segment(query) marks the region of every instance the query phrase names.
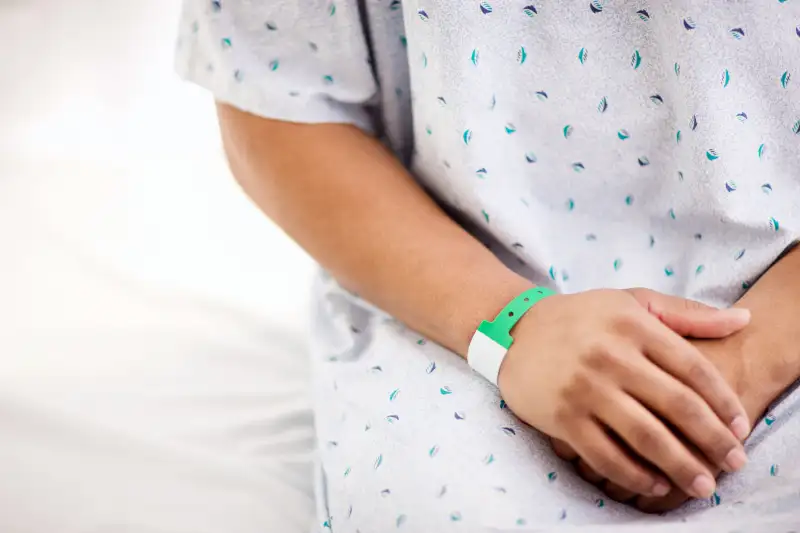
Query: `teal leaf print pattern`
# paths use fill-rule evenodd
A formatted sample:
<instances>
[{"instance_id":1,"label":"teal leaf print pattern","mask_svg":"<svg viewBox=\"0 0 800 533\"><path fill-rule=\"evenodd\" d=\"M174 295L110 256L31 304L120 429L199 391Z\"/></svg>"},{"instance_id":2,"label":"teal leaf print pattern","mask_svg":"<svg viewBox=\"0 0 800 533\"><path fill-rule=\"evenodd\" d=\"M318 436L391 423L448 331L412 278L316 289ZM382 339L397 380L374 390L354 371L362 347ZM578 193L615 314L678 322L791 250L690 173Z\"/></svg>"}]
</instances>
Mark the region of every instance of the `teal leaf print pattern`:
<instances>
[{"instance_id":1,"label":"teal leaf print pattern","mask_svg":"<svg viewBox=\"0 0 800 533\"><path fill-rule=\"evenodd\" d=\"M773 217L770 217L769 221L770 225L775 232L779 231L780 227L779 221Z\"/></svg>"},{"instance_id":2,"label":"teal leaf print pattern","mask_svg":"<svg viewBox=\"0 0 800 533\"><path fill-rule=\"evenodd\" d=\"M395 414L391 414L387 416L386 417L386 421L391 424L395 422L399 421L399 416Z\"/></svg>"},{"instance_id":3,"label":"teal leaf print pattern","mask_svg":"<svg viewBox=\"0 0 800 533\"><path fill-rule=\"evenodd\" d=\"M279 60L275 59L268 64L268 67L270 71L275 71L279 68L280 64Z\"/></svg>"},{"instance_id":4,"label":"teal leaf print pattern","mask_svg":"<svg viewBox=\"0 0 800 533\"><path fill-rule=\"evenodd\" d=\"M425 127L426 134L430 136L431 134L432 136L432 129L429 125Z\"/></svg>"},{"instance_id":5,"label":"teal leaf print pattern","mask_svg":"<svg viewBox=\"0 0 800 533\"><path fill-rule=\"evenodd\" d=\"M603 499L596 499L595 502L596 507L601 508L605 507L605 503Z\"/></svg>"},{"instance_id":6,"label":"teal leaf print pattern","mask_svg":"<svg viewBox=\"0 0 800 533\"><path fill-rule=\"evenodd\" d=\"M399 38L400 42L403 47L403 48L407 48L407 39L405 35L400 35Z\"/></svg>"},{"instance_id":7,"label":"teal leaf print pattern","mask_svg":"<svg viewBox=\"0 0 800 533\"><path fill-rule=\"evenodd\" d=\"M676 75L676 77L678 77L680 76L681 68L679 64L679 63L676 62L674 65L674 71Z\"/></svg>"},{"instance_id":8,"label":"teal leaf print pattern","mask_svg":"<svg viewBox=\"0 0 800 533\"><path fill-rule=\"evenodd\" d=\"M391 402L395 400L398 396L400 392L400 389L396 389L392 391L389 396L389 401Z\"/></svg>"},{"instance_id":9,"label":"teal leaf print pattern","mask_svg":"<svg viewBox=\"0 0 800 533\"><path fill-rule=\"evenodd\" d=\"M649 237L649 247L652 248L655 246L655 239L651 234Z\"/></svg>"},{"instance_id":10,"label":"teal leaf print pattern","mask_svg":"<svg viewBox=\"0 0 800 533\"><path fill-rule=\"evenodd\" d=\"M718 159L720 157L718 153L713 149L709 149L706 153L706 156L709 161L714 161Z\"/></svg>"},{"instance_id":11,"label":"teal leaf print pattern","mask_svg":"<svg viewBox=\"0 0 800 533\"><path fill-rule=\"evenodd\" d=\"M597 107L598 111L598 112L603 113L608 109L608 102L606 97L603 97L600 101Z\"/></svg>"},{"instance_id":12,"label":"teal leaf print pattern","mask_svg":"<svg viewBox=\"0 0 800 533\"><path fill-rule=\"evenodd\" d=\"M401 0L392 0L389 5L389 9L392 11L397 11L401 9L402 8L402 4Z\"/></svg>"},{"instance_id":13,"label":"teal leaf print pattern","mask_svg":"<svg viewBox=\"0 0 800 533\"><path fill-rule=\"evenodd\" d=\"M470 61L471 61L473 65L478 66L480 58L479 50L476 48L477 49L473 49L470 57Z\"/></svg>"},{"instance_id":14,"label":"teal leaf print pattern","mask_svg":"<svg viewBox=\"0 0 800 533\"><path fill-rule=\"evenodd\" d=\"M769 426L773 425L776 420L775 416L771 414L768 414L764 419L765 425Z\"/></svg>"},{"instance_id":15,"label":"teal leaf print pattern","mask_svg":"<svg viewBox=\"0 0 800 533\"><path fill-rule=\"evenodd\" d=\"M492 111L495 108L497 103L496 96L497 95L493 94L492 97L490 108Z\"/></svg>"},{"instance_id":16,"label":"teal leaf print pattern","mask_svg":"<svg viewBox=\"0 0 800 533\"><path fill-rule=\"evenodd\" d=\"M554 280L556 279L556 270L554 266L550 266L548 273L551 279Z\"/></svg>"},{"instance_id":17,"label":"teal leaf print pattern","mask_svg":"<svg viewBox=\"0 0 800 533\"><path fill-rule=\"evenodd\" d=\"M654 105L659 106L663 104L664 102L663 97L659 94L655 94L651 96L650 95L650 100Z\"/></svg>"},{"instance_id":18,"label":"teal leaf print pattern","mask_svg":"<svg viewBox=\"0 0 800 533\"><path fill-rule=\"evenodd\" d=\"M585 236L585 240L591 242L593 242L597 240L597 236L594 234L590 233Z\"/></svg>"},{"instance_id":19,"label":"teal leaf print pattern","mask_svg":"<svg viewBox=\"0 0 800 533\"><path fill-rule=\"evenodd\" d=\"M382 372L382 368L380 365L376 365L370 368L371 372L375 373L379 373Z\"/></svg>"},{"instance_id":20,"label":"teal leaf print pattern","mask_svg":"<svg viewBox=\"0 0 800 533\"><path fill-rule=\"evenodd\" d=\"M701 274L705 269L704 265L701 264L696 267L695 274L696 276Z\"/></svg>"},{"instance_id":21,"label":"teal leaf print pattern","mask_svg":"<svg viewBox=\"0 0 800 533\"><path fill-rule=\"evenodd\" d=\"M383 461L383 457L382 454L379 454L377 458L375 460L373 466L373 467L376 471L381 465Z\"/></svg>"},{"instance_id":22,"label":"teal leaf print pattern","mask_svg":"<svg viewBox=\"0 0 800 533\"><path fill-rule=\"evenodd\" d=\"M211 2L211 6L212 12L216 13L220 12L222 7L221 2L220 0L212 0Z\"/></svg>"},{"instance_id":23,"label":"teal leaf print pattern","mask_svg":"<svg viewBox=\"0 0 800 533\"><path fill-rule=\"evenodd\" d=\"M664 268L664 272L667 277L672 277L674 274L674 270L671 266L667 266Z\"/></svg>"},{"instance_id":24,"label":"teal leaf print pattern","mask_svg":"<svg viewBox=\"0 0 800 533\"><path fill-rule=\"evenodd\" d=\"M482 210L482 215L483 215L486 222L489 223L490 219L489 214L484 210Z\"/></svg>"},{"instance_id":25,"label":"teal leaf print pattern","mask_svg":"<svg viewBox=\"0 0 800 533\"><path fill-rule=\"evenodd\" d=\"M444 386L440 388L440 394L443 395L448 395L452 394L452 391L450 387L448 386Z\"/></svg>"},{"instance_id":26,"label":"teal leaf print pattern","mask_svg":"<svg viewBox=\"0 0 800 533\"><path fill-rule=\"evenodd\" d=\"M633 204L634 200L634 196L632 195L627 195L625 199L625 203L629 206Z\"/></svg>"},{"instance_id":27,"label":"teal leaf print pattern","mask_svg":"<svg viewBox=\"0 0 800 533\"><path fill-rule=\"evenodd\" d=\"M639 68L641 64L642 60L640 53L637 48L637 50L635 50L631 58L631 65L634 69L635 70Z\"/></svg>"},{"instance_id":28,"label":"teal leaf print pattern","mask_svg":"<svg viewBox=\"0 0 800 533\"><path fill-rule=\"evenodd\" d=\"M739 121L743 123L747 121L748 119L748 115L745 113L747 112L741 112L737 114L736 117Z\"/></svg>"},{"instance_id":29,"label":"teal leaf print pattern","mask_svg":"<svg viewBox=\"0 0 800 533\"><path fill-rule=\"evenodd\" d=\"M382 497L386 497L390 495L391 494L391 490L389 489L382 489L380 493Z\"/></svg>"},{"instance_id":30,"label":"teal leaf print pattern","mask_svg":"<svg viewBox=\"0 0 800 533\"><path fill-rule=\"evenodd\" d=\"M546 91L540 90L542 91L538 91L535 93L537 97L540 101L545 101L548 99L548 95Z\"/></svg>"},{"instance_id":31,"label":"teal leaf print pattern","mask_svg":"<svg viewBox=\"0 0 800 533\"><path fill-rule=\"evenodd\" d=\"M480 3L480 11L485 15L492 13L493 9L491 5L487 2L486 3L485 1Z\"/></svg>"},{"instance_id":32,"label":"teal leaf print pattern","mask_svg":"<svg viewBox=\"0 0 800 533\"><path fill-rule=\"evenodd\" d=\"M572 167L575 172L582 172L586 169L585 168L584 164L580 162L572 163Z\"/></svg>"},{"instance_id":33,"label":"teal leaf print pattern","mask_svg":"<svg viewBox=\"0 0 800 533\"><path fill-rule=\"evenodd\" d=\"M447 105L446 99L444 97L440 96L438 96L437 99L438 103L443 107Z\"/></svg>"},{"instance_id":34,"label":"teal leaf print pattern","mask_svg":"<svg viewBox=\"0 0 800 533\"><path fill-rule=\"evenodd\" d=\"M469 145L470 142L472 138L472 130L468 129L467 129L463 132L462 137L463 141L465 145Z\"/></svg>"},{"instance_id":35,"label":"teal leaf print pattern","mask_svg":"<svg viewBox=\"0 0 800 533\"><path fill-rule=\"evenodd\" d=\"M595 13L599 13L603 11L604 5L604 4L603 0L592 0L590 3L590 8L591 12Z\"/></svg>"},{"instance_id":36,"label":"teal leaf print pattern","mask_svg":"<svg viewBox=\"0 0 800 533\"><path fill-rule=\"evenodd\" d=\"M571 198L567 200L566 205L568 211L573 211L575 207L575 203L573 199Z\"/></svg>"},{"instance_id":37,"label":"teal leaf print pattern","mask_svg":"<svg viewBox=\"0 0 800 533\"><path fill-rule=\"evenodd\" d=\"M721 501L721 499L717 492L714 492L710 498L710 502L712 506L719 506Z\"/></svg>"},{"instance_id":38,"label":"teal leaf print pattern","mask_svg":"<svg viewBox=\"0 0 800 533\"><path fill-rule=\"evenodd\" d=\"M404 514L400 514L396 519L396 527L398 528L402 526L406 521L408 517Z\"/></svg>"},{"instance_id":39,"label":"teal leaf print pattern","mask_svg":"<svg viewBox=\"0 0 800 533\"><path fill-rule=\"evenodd\" d=\"M511 134L515 133L517 131L515 126L511 123L507 123L505 126L505 132L510 135Z\"/></svg>"},{"instance_id":40,"label":"teal leaf print pattern","mask_svg":"<svg viewBox=\"0 0 800 533\"><path fill-rule=\"evenodd\" d=\"M553 471L547 474L548 481L553 482L557 480L558 476L557 472Z\"/></svg>"},{"instance_id":41,"label":"teal leaf print pattern","mask_svg":"<svg viewBox=\"0 0 800 533\"><path fill-rule=\"evenodd\" d=\"M615 271L619 271L622 266L622 260L620 259L615 259L613 263L613 267Z\"/></svg>"},{"instance_id":42,"label":"teal leaf print pattern","mask_svg":"<svg viewBox=\"0 0 800 533\"><path fill-rule=\"evenodd\" d=\"M537 162L537 158L534 152L528 152L525 154L525 158L528 163L535 163Z\"/></svg>"},{"instance_id":43,"label":"teal leaf print pattern","mask_svg":"<svg viewBox=\"0 0 800 533\"><path fill-rule=\"evenodd\" d=\"M741 40L745 35L745 31L744 29L740 27L735 27L737 28L732 28L729 33L734 39Z\"/></svg>"},{"instance_id":44,"label":"teal leaf print pattern","mask_svg":"<svg viewBox=\"0 0 800 533\"><path fill-rule=\"evenodd\" d=\"M423 68L427 68L428 64L428 58L426 54L424 53L423 52L421 57L422 61L422 64Z\"/></svg>"},{"instance_id":45,"label":"teal leaf print pattern","mask_svg":"<svg viewBox=\"0 0 800 533\"><path fill-rule=\"evenodd\" d=\"M682 139L682 135L681 130L677 130L676 135L676 143L680 144L680 143Z\"/></svg>"},{"instance_id":46,"label":"teal leaf print pattern","mask_svg":"<svg viewBox=\"0 0 800 533\"><path fill-rule=\"evenodd\" d=\"M221 45L223 49L227 49L232 47L232 42L230 38L223 38L221 41Z\"/></svg>"},{"instance_id":47,"label":"teal leaf print pattern","mask_svg":"<svg viewBox=\"0 0 800 533\"><path fill-rule=\"evenodd\" d=\"M331 529L331 524L332 520L329 516L328 520L324 521L322 525L323 528Z\"/></svg>"},{"instance_id":48,"label":"teal leaf print pattern","mask_svg":"<svg viewBox=\"0 0 800 533\"><path fill-rule=\"evenodd\" d=\"M638 163L640 167L650 166L650 162L648 158L646 157L642 157L638 158Z\"/></svg>"},{"instance_id":49,"label":"teal leaf print pattern","mask_svg":"<svg viewBox=\"0 0 800 533\"><path fill-rule=\"evenodd\" d=\"M427 21L429 19L429 15L427 13L424 9L420 9L417 13L419 18L423 21Z\"/></svg>"},{"instance_id":50,"label":"teal leaf print pattern","mask_svg":"<svg viewBox=\"0 0 800 533\"><path fill-rule=\"evenodd\" d=\"M741 259L745 254L746 253L746 249L742 249L736 253L734 257L734 260L737 261Z\"/></svg>"},{"instance_id":51,"label":"teal leaf print pattern","mask_svg":"<svg viewBox=\"0 0 800 533\"><path fill-rule=\"evenodd\" d=\"M636 12L639 17L642 21L647 22L650 20L650 16L647 10L643 9Z\"/></svg>"},{"instance_id":52,"label":"teal leaf print pattern","mask_svg":"<svg viewBox=\"0 0 800 533\"><path fill-rule=\"evenodd\" d=\"M569 139L573 132L573 127L570 125L565 125L563 129L563 135L565 139Z\"/></svg>"},{"instance_id":53,"label":"teal leaf print pattern","mask_svg":"<svg viewBox=\"0 0 800 533\"><path fill-rule=\"evenodd\" d=\"M777 477L779 474L779 465L777 464L772 464L770 467L770 476L773 477Z\"/></svg>"},{"instance_id":54,"label":"teal leaf print pattern","mask_svg":"<svg viewBox=\"0 0 800 533\"><path fill-rule=\"evenodd\" d=\"M623 141L628 139L631 137L630 136L629 132L625 129L620 129L617 134L618 138Z\"/></svg>"},{"instance_id":55,"label":"teal leaf print pattern","mask_svg":"<svg viewBox=\"0 0 800 533\"><path fill-rule=\"evenodd\" d=\"M697 115L693 114L689 122L690 129L695 132L698 126L698 122Z\"/></svg>"},{"instance_id":56,"label":"teal leaf print pattern","mask_svg":"<svg viewBox=\"0 0 800 533\"><path fill-rule=\"evenodd\" d=\"M725 69L722 74L721 77L721 84L723 88L727 88L730 83L731 78L730 73L728 69Z\"/></svg>"},{"instance_id":57,"label":"teal leaf print pattern","mask_svg":"<svg viewBox=\"0 0 800 533\"><path fill-rule=\"evenodd\" d=\"M689 31L696 29L696 24L692 18L691 17L687 17L683 19L683 25L686 30Z\"/></svg>"},{"instance_id":58,"label":"teal leaf print pattern","mask_svg":"<svg viewBox=\"0 0 800 533\"><path fill-rule=\"evenodd\" d=\"M347 467L345 471L344 472L343 477L348 477L351 472L351 467Z\"/></svg>"},{"instance_id":59,"label":"teal leaf print pattern","mask_svg":"<svg viewBox=\"0 0 800 533\"><path fill-rule=\"evenodd\" d=\"M506 402L505 401L501 399L499 405L499 406L501 410L506 408L507 406Z\"/></svg>"},{"instance_id":60,"label":"teal leaf print pattern","mask_svg":"<svg viewBox=\"0 0 800 533\"><path fill-rule=\"evenodd\" d=\"M578 54L578 59L581 64L585 64L586 61L588 57L588 53L586 49L585 48L581 48Z\"/></svg>"},{"instance_id":61,"label":"teal leaf print pattern","mask_svg":"<svg viewBox=\"0 0 800 533\"><path fill-rule=\"evenodd\" d=\"M769 194L771 193L773 189L771 185L772 184L766 183L761 186L761 189L764 194Z\"/></svg>"},{"instance_id":62,"label":"teal leaf print pattern","mask_svg":"<svg viewBox=\"0 0 800 533\"><path fill-rule=\"evenodd\" d=\"M234 70L234 77L235 81L240 82L243 80L244 76L243 72L239 69Z\"/></svg>"},{"instance_id":63,"label":"teal leaf print pattern","mask_svg":"<svg viewBox=\"0 0 800 533\"><path fill-rule=\"evenodd\" d=\"M270 21L269 21L265 23L265 25L266 29L270 31L277 31L278 27L277 26L274 22Z\"/></svg>"},{"instance_id":64,"label":"teal leaf print pattern","mask_svg":"<svg viewBox=\"0 0 800 533\"><path fill-rule=\"evenodd\" d=\"M527 54L526 50L524 46L522 46L518 49L517 56L517 61L520 65L524 64L527 58Z\"/></svg>"},{"instance_id":65,"label":"teal leaf print pattern","mask_svg":"<svg viewBox=\"0 0 800 533\"><path fill-rule=\"evenodd\" d=\"M765 151L765 144L762 143L758 148L757 153L759 159L763 159L763 158Z\"/></svg>"},{"instance_id":66,"label":"teal leaf print pattern","mask_svg":"<svg viewBox=\"0 0 800 533\"><path fill-rule=\"evenodd\" d=\"M789 84L791 79L791 75L790 72L786 71L781 75L780 81L781 85L785 90L787 88Z\"/></svg>"},{"instance_id":67,"label":"teal leaf print pattern","mask_svg":"<svg viewBox=\"0 0 800 533\"><path fill-rule=\"evenodd\" d=\"M450 520L454 522L457 522L462 520L462 516L460 512L456 511L455 511L450 514Z\"/></svg>"},{"instance_id":68,"label":"teal leaf print pattern","mask_svg":"<svg viewBox=\"0 0 800 533\"><path fill-rule=\"evenodd\" d=\"M679 182L683 182L684 180L684 175L682 171L678 171L678 178Z\"/></svg>"},{"instance_id":69,"label":"teal leaf print pattern","mask_svg":"<svg viewBox=\"0 0 800 533\"><path fill-rule=\"evenodd\" d=\"M792 132L796 135L800 135L800 119L798 119L794 124L792 128Z\"/></svg>"},{"instance_id":70,"label":"teal leaf print pattern","mask_svg":"<svg viewBox=\"0 0 800 533\"><path fill-rule=\"evenodd\" d=\"M333 2L331 2L328 7L329 14L330 16L334 16L336 12L336 4Z\"/></svg>"},{"instance_id":71,"label":"teal leaf print pattern","mask_svg":"<svg viewBox=\"0 0 800 533\"><path fill-rule=\"evenodd\" d=\"M669 215L670 219L675 220L676 218L676 214L673 208L670 208L668 212L668 217Z\"/></svg>"},{"instance_id":72,"label":"teal leaf print pattern","mask_svg":"<svg viewBox=\"0 0 800 533\"><path fill-rule=\"evenodd\" d=\"M324 75L322 79L324 84L328 85L332 85L334 82L334 80L332 76L330 75Z\"/></svg>"},{"instance_id":73,"label":"teal leaf print pattern","mask_svg":"<svg viewBox=\"0 0 800 533\"><path fill-rule=\"evenodd\" d=\"M438 445L434 445L429 449L428 454L430 458L434 458L439 452L439 448L440 449Z\"/></svg>"},{"instance_id":74,"label":"teal leaf print pattern","mask_svg":"<svg viewBox=\"0 0 800 533\"><path fill-rule=\"evenodd\" d=\"M483 462L485 465L489 465L493 463L495 460L494 456L490 453L484 457Z\"/></svg>"},{"instance_id":75,"label":"teal leaf print pattern","mask_svg":"<svg viewBox=\"0 0 800 533\"><path fill-rule=\"evenodd\" d=\"M476 171L476 175L480 178L483 179L485 178L487 174L487 170L485 168L481 168Z\"/></svg>"},{"instance_id":76,"label":"teal leaf print pattern","mask_svg":"<svg viewBox=\"0 0 800 533\"><path fill-rule=\"evenodd\" d=\"M537 8L533 5L528 5L523 8L523 12L526 16L531 17L532 17L538 14Z\"/></svg>"},{"instance_id":77,"label":"teal leaf print pattern","mask_svg":"<svg viewBox=\"0 0 800 533\"><path fill-rule=\"evenodd\" d=\"M436 369L437 367L435 362L431 362L427 367L425 372L429 375L433 373Z\"/></svg>"},{"instance_id":78,"label":"teal leaf print pattern","mask_svg":"<svg viewBox=\"0 0 800 533\"><path fill-rule=\"evenodd\" d=\"M504 433L509 436L515 436L516 434L516 432L513 428L509 427L503 427L501 428Z\"/></svg>"},{"instance_id":79,"label":"teal leaf print pattern","mask_svg":"<svg viewBox=\"0 0 800 533\"><path fill-rule=\"evenodd\" d=\"M736 183L732 180L729 180L725 182L725 187L727 191L728 192L732 192L736 191L737 187Z\"/></svg>"}]
</instances>

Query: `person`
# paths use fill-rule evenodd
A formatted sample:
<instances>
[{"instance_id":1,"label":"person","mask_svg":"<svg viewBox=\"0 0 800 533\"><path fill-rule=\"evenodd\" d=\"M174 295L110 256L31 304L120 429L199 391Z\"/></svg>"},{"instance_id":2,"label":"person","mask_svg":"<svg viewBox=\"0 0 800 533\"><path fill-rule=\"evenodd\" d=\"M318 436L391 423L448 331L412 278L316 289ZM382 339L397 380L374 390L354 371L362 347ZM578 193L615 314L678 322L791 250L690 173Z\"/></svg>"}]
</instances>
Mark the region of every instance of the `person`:
<instances>
[{"instance_id":1,"label":"person","mask_svg":"<svg viewBox=\"0 0 800 533\"><path fill-rule=\"evenodd\" d=\"M800 85L800 3L690 0L660 2L445 0L305 0L260 2L185 0L177 65L182 76L214 92L231 171L255 203L325 268L315 285L310 338L315 366L316 423L319 442L319 529L340 532L558 529L562 527L682 522L726 530L778 531L800 523L796 468L800 364L796 323L800 306L800 254L791 249L800 229Z\"/></svg>"}]
</instances>

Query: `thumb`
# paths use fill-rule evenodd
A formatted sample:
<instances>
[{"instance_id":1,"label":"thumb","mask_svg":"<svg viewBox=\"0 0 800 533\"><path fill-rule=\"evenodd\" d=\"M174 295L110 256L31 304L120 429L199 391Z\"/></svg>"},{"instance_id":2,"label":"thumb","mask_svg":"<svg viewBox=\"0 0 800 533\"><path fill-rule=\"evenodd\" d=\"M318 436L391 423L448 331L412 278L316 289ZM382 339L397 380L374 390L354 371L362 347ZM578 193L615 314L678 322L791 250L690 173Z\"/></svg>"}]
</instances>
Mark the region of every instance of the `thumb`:
<instances>
[{"instance_id":1,"label":"thumb","mask_svg":"<svg viewBox=\"0 0 800 533\"><path fill-rule=\"evenodd\" d=\"M657 317L668 327L683 337L704 338L722 338L730 335L744 328L750 321L750 310L740 308L718 309L693 300L652 292L647 299L647 308L650 313Z\"/></svg>"}]
</instances>

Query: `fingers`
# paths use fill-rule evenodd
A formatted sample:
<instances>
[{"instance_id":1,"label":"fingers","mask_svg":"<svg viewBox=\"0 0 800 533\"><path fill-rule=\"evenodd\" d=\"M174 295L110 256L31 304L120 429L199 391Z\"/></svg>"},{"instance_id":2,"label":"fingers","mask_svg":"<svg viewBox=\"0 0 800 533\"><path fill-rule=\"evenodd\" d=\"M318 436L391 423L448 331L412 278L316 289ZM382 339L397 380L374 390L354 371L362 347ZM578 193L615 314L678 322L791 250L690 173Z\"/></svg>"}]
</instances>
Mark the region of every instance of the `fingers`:
<instances>
[{"instance_id":1,"label":"fingers","mask_svg":"<svg viewBox=\"0 0 800 533\"><path fill-rule=\"evenodd\" d=\"M622 365L616 370L625 391L671 424L714 464L729 472L737 471L743 467L747 461L742 444L701 397L685 385L664 372L647 360L640 358L630 358L627 365Z\"/></svg>"},{"instance_id":2,"label":"fingers","mask_svg":"<svg viewBox=\"0 0 800 533\"><path fill-rule=\"evenodd\" d=\"M661 513L675 509L687 501L691 497L679 490L674 490L669 494L662 498L657 498L646 496L639 496L634 503L637 508L644 512L651 513Z\"/></svg>"},{"instance_id":3,"label":"fingers","mask_svg":"<svg viewBox=\"0 0 800 533\"><path fill-rule=\"evenodd\" d=\"M703 498L711 496L715 490L716 484L711 471L681 443L675 435L649 411L636 400L624 393L611 390L603 400L598 401L596 413L600 420L618 434L634 452L656 467L672 480L676 486L694 497ZM641 493L634 487L626 483L621 483L616 479L606 476L612 481L625 488ZM594 467L596 466L578 449L577 451ZM596 468L599 473L604 473Z\"/></svg>"},{"instance_id":4,"label":"fingers","mask_svg":"<svg viewBox=\"0 0 800 533\"><path fill-rule=\"evenodd\" d=\"M559 439L551 438L551 444L554 451L557 456L565 461L572 462L578 458L577 452L567 443Z\"/></svg>"},{"instance_id":5,"label":"fingers","mask_svg":"<svg viewBox=\"0 0 800 533\"><path fill-rule=\"evenodd\" d=\"M721 338L726 337L744 328L750 321L750 310L740 308L720 309L714 308L692 300L661 294L654 291L648 294L647 308L649 312L658 318L668 327L682 337L705 338Z\"/></svg>"},{"instance_id":6,"label":"fingers","mask_svg":"<svg viewBox=\"0 0 800 533\"><path fill-rule=\"evenodd\" d=\"M570 439L574 444L575 449L588 466L602 478L606 478L623 487L638 494L656 496L663 496L669 492L670 486L668 482L629 457L606 433L598 423L587 420L579 426Z\"/></svg>"},{"instance_id":7,"label":"fingers","mask_svg":"<svg viewBox=\"0 0 800 533\"><path fill-rule=\"evenodd\" d=\"M626 502L640 496L612 482L608 481L602 488L605 494L609 496L612 499L619 502ZM648 498L655 499L652 496Z\"/></svg>"},{"instance_id":8,"label":"fingers","mask_svg":"<svg viewBox=\"0 0 800 533\"><path fill-rule=\"evenodd\" d=\"M739 398L715 366L687 341L655 320L642 320L642 326L645 339L643 349L648 358L659 367L682 382L702 397L721 420L739 440L744 440L749 433L750 425L746 412Z\"/></svg>"}]
</instances>

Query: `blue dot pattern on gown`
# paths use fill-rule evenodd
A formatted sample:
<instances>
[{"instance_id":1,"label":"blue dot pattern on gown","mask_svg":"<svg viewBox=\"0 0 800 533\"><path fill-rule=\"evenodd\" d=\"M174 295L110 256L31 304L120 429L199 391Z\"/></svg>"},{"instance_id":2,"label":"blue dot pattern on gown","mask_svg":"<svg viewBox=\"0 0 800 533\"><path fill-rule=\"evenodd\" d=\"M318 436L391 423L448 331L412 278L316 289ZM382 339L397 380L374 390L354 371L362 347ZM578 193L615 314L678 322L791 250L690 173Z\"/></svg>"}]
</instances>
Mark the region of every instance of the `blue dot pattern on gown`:
<instances>
[{"instance_id":1,"label":"blue dot pattern on gown","mask_svg":"<svg viewBox=\"0 0 800 533\"><path fill-rule=\"evenodd\" d=\"M730 305L797 234L800 226L800 83L800 2L775 0L647 2L588 0L582 2L471 0L293 0L266 2L185 0L178 66L182 75L214 91L218 97L259 115L289 121L350 123L379 135L428 191L476 230L497 256L535 281L567 293L602 287L643 286L720 305ZM313 334L317 346L343 346L343 339L371 338L344 355L317 348L317 427L326 486L317 523L323 531L449 531L484 523L501 530L634 520L639 516L588 488L552 454L540 435L515 419L508 405L451 353L392 322L364 322L342 329L326 310ZM682 508L679 516L690 521L703 513L747 509L748 495L775 487L788 478L795 460L771 444L792 425L792 417L776 407L755 426L761 441L745 474L723 478L715 496ZM318 301L341 290L329 283Z\"/></svg>"}]
</instances>

